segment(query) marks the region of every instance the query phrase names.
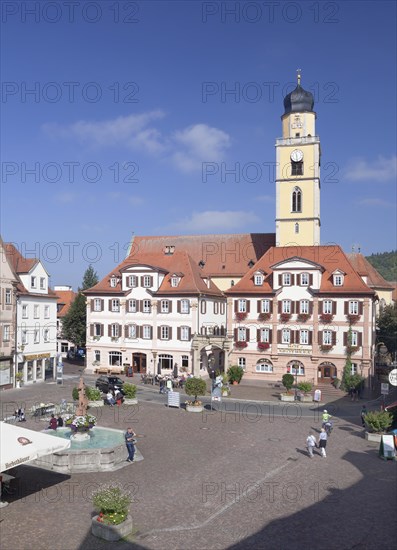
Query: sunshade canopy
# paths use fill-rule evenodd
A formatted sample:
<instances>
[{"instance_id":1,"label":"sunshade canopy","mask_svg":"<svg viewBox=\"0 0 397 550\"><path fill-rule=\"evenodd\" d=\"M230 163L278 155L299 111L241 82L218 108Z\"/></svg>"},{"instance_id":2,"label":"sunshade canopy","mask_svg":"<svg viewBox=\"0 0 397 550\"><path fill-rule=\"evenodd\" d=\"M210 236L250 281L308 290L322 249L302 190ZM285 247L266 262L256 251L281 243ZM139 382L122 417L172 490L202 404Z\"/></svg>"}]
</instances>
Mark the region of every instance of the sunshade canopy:
<instances>
[{"instance_id":1,"label":"sunshade canopy","mask_svg":"<svg viewBox=\"0 0 397 550\"><path fill-rule=\"evenodd\" d=\"M18 426L0 422L0 472L1 472L36 459L40 457L64 450L70 447L70 441L61 439L52 435L35 431Z\"/></svg>"}]
</instances>

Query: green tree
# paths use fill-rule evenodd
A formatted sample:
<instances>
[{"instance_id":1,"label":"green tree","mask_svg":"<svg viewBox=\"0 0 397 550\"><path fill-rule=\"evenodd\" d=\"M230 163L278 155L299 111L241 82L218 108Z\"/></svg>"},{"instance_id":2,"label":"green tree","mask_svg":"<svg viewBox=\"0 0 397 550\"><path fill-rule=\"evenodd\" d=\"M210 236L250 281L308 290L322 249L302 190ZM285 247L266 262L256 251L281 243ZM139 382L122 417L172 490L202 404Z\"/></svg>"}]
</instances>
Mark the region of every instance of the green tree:
<instances>
[{"instance_id":1,"label":"green tree","mask_svg":"<svg viewBox=\"0 0 397 550\"><path fill-rule=\"evenodd\" d=\"M393 359L397 349L397 304L395 303L392 305L388 305L384 307L379 316L377 320L377 326L378 330L377 339L378 343L383 342L386 346Z\"/></svg>"},{"instance_id":2,"label":"green tree","mask_svg":"<svg viewBox=\"0 0 397 550\"><path fill-rule=\"evenodd\" d=\"M63 337L73 343L77 347L84 347L86 342L86 299L82 292L98 283L98 277L91 264L84 273L81 290L79 287L78 293L75 299L72 303L69 310L62 320L62 333Z\"/></svg>"},{"instance_id":3,"label":"green tree","mask_svg":"<svg viewBox=\"0 0 397 550\"><path fill-rule=\"evenodd\" d=\"M366 258L384 278L385 280L390 281L397 281L397 251L390 251L392 252L377 253L366 257Z\"/></svg>"}]
</instances>

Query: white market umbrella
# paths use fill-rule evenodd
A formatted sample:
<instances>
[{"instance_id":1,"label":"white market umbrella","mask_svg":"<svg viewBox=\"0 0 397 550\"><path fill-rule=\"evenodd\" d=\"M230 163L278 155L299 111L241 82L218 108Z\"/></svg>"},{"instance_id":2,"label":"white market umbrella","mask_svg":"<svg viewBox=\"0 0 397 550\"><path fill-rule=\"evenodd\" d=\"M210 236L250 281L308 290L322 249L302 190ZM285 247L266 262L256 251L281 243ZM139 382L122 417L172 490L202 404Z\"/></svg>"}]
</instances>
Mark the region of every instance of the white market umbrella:
<instances>
[{"instance_id":1,"label":"white market umbrella","mask_svg":"<svg viewBox=\"0 0 397 550\"><path fill-rule=\"evenodd\" d=\"M34 460L40 457L64 450L70 447L71 441L61 439L55 436L35 431L18 426L8 424L4 422L0 422L0 473L9 469Z\"/></svg>"}]
</instances>

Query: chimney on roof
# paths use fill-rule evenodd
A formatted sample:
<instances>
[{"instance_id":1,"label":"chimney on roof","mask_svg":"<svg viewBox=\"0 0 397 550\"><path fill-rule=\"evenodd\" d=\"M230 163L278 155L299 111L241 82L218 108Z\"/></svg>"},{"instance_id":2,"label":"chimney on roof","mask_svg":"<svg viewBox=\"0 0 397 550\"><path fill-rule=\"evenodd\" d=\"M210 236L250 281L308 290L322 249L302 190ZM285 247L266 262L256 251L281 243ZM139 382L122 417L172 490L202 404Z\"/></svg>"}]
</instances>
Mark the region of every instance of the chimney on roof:
<instances>
[{"instance_id":1,"label":"chimney on roof","mask_svg":"<svg viewBox=\"0 0 397 550\"><path fill-rule=\"evenodd\" d=\"M201 269L204 268L205 264L206 263L202 260L200 260L199 264L198 264Z\"/></svg>"},{"instance_id":2,"label":"chimney on roof","mask_svg":"<svg viewBox=\"0 0 397 550\"><path fill-rule=\"evenodd\" d=\"M175 250L175 246L173 245L166 245L164 248L164 254L167 255L173 255Z\"/></svg>"}]
</instances>

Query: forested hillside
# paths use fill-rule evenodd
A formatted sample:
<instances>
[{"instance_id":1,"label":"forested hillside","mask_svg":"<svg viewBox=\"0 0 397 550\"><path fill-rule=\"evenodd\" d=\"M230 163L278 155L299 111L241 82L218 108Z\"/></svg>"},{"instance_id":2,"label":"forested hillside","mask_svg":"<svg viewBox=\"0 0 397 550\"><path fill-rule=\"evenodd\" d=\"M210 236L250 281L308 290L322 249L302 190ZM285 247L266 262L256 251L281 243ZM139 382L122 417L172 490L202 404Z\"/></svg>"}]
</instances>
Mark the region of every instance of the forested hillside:
<instances>
[{"instance_id":1,"label":"forested hillside","mask_svg":"<svg viewBox=\"0 0 397 550\"><path fill-rule=\"evenodd\" d=\"M397 251L392 251L390 252L378 253L365 257L377 270L387 281L397 281Z\"/></svg>"}]
</instances>

